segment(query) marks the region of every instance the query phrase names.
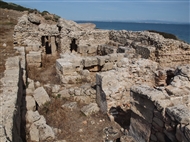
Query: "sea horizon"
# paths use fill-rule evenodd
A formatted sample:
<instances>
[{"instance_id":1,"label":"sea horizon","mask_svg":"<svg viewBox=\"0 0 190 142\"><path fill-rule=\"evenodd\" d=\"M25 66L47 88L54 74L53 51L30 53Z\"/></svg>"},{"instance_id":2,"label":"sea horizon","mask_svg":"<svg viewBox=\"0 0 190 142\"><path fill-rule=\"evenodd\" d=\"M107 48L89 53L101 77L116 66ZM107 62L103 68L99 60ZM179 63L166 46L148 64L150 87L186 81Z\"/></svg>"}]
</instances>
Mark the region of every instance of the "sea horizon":
<instances>
[{"instance_id":1,"label":"sea horizon","mask_svg":"<svg viewBox=\"0 0 190 142\"><path fill-rule=\"evenodd\" d=\"M190 25L190 23L186 22L181 22L167 21L152 20L138 20L140 21L133 20L135 21L131 20L73 20L71 21L80 22L86 22L84 23L89 22L115 22L130 23L142 23L157 24L179 24L186 25Z\"/></svg>"},{"instance_id":2,"label":"sea horizon","mask_svg":"<svg viewBox=\"0 0 190 142\"><path fill-rule=\"evenodd\" d=\"M175 35L178 39L183 41L189 44L190 44L190 24L188 23L156 23L156 21L153 23L150 21L143 22L143 21L136 22L132 21L105 21L107 20L101 21L96 21L84 20L86 21L79 20L81 21L76 21L74 22L81 23L91 23L95 24L97 29L114 30L119 30L136 31L142 31L153 30L161 32L163 32Z\"/></svg>"}]
</instances>

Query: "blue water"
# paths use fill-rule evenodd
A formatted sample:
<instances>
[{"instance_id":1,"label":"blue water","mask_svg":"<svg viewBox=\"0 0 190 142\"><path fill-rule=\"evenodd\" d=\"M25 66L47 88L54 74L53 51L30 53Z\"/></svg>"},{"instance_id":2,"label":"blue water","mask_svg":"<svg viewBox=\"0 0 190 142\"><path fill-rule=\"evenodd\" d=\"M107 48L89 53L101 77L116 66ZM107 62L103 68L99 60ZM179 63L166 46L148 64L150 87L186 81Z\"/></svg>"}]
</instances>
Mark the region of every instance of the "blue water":
<instances>
[{"instance_id":1,"label":"blue water","mask_svg":"<svg viewBox=\"0 0 190 142\"><path fill-rule=\"evenodd\" d=\"M108 22L90 21L77 21L77 23L92 23L96 24L96 28L100 29L117 30L121 30L136 31L153 30L174 34L178 38L181 40L186 41L184 42L190 43L190 24L170 24L152 23L142 23L118 22Z\"/></svg>"}]
</instances>

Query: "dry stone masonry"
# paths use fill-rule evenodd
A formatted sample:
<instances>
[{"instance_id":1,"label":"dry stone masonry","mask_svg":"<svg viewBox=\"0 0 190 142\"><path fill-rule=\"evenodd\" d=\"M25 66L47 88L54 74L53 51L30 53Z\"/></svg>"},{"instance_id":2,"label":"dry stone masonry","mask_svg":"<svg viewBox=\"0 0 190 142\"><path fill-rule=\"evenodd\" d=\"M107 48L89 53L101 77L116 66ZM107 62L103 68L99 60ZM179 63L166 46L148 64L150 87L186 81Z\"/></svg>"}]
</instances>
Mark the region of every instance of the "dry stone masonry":
<instances>
[{"instance_id":1,"label":"dry stone masonry","mask_svg":"<svg viewBox=\"0 0 190 142\"><path fill-rule=\"evenodd\" d=\"M46 142L56 141L56 134L62 131L46 124L44 116L40 115L37 108L46 104L51 101L51 97L57 97L66 98L73 97L75 102L69 102L62 105L62 108L69 108L71 111L77 107L77 101L86 104L80 111L88 116L99 111L99 110L106 114L112 119L111 109L120 107L120 112L131 111L130 124L124 130L125 136L120 137L120 141L130 140L134 139L141 142L167 142L169 141L190 142L190 45L181 41L166 39L162 36L158 34L145 31L140 32L107 30L102 30L94 29L94 25L82 25L60 18L56 24L48 23L39 15L31 13L32 14L26 14L19 18L14 30L14 48L21 55L9 58L6 63L6 68L4 76L1 80L0 109L2 113L0 117L0 141L17 141L21 142L23 137L21 132L23 131L22 124L26 123L26 129L27 137L32 141L37 142L48 141ZM27 67L40 68L45 64L43 57L52 56L57 57L55 64L56 73L61 81L61 84L42 84L38 81L27 78ZM122 117L122 122L129 118ZM48 93L51 89L52 96Z\"/></svg>"}]
</instances>

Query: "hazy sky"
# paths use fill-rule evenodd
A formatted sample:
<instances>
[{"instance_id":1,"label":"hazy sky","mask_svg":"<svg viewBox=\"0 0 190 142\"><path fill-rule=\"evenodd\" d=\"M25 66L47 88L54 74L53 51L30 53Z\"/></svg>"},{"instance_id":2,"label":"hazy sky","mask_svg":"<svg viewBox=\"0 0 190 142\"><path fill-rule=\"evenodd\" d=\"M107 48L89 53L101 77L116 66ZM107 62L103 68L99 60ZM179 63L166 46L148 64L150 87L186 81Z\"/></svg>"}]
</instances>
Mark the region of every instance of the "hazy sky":
<instances>
[{"instance_id":1,"label":"hazy sky","mask_svg":"<svg viewBox=\"0 0 190 142\"><path fill-rule=\"evenodd\" d=\"M12 2L26 7L40 10L41 12L45 10L58 15L65 19L74 20L101 20L112 21L117 20L121 21L134 20L156 20L176 22L190 23L190 0L3 0L7 2Z\"/></svg>"}]
</instances>

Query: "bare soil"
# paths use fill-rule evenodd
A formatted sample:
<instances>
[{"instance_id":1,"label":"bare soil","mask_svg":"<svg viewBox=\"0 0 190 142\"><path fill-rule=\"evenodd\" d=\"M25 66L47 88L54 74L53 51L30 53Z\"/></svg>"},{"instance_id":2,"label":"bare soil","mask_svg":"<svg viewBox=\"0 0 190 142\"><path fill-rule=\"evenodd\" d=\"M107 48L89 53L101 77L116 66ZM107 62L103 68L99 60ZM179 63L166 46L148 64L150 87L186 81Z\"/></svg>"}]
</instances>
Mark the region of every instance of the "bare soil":
<instances>
[{"instance_id":1,"label":"bare soil","mask_svg":"<svg viewBox=\"0 0 190 142\"><path fill-rule=\"evenodd\" d=\"M15 52L15 50L13 48L13 41L14 27L17 23L17 18L23 14L21 13L12 11L0 8L0 78L4 77L3 76L3 73L5 69L5 63L7 58L10 57L17 55Z\"/></svg>"},{"instance_id":2,"label":"bare soil","mask_svg":"<svg viewBox=\"0 0 190 142\"><path fill-rule=\"evenodd\" d=\"M107 115L100 112L97 113L87 117L80 111L82 107L86 105L79 102L77 102L77 108L72 110L65 108L60 107L67 102L72 102L74 101L73 97L67 98L68 99L58 97L54 97L51 93L51 90L46 89L46 90L51 98L51 101L40 108L38 108L39 113L45 117L46 119L47 124L52 127L60 130L62 131L57 134L57 140L65 140L68 142L78 142L76 141L85 142L101 142L106 139L105 138L105 134L102 130L107 127L112 127L118 130L119 131L118 135L114 136L116 137L111 137L111 139L115 139L120 137L122 134L119 130L120 130L121 127L115 122L111 122ZM43 84L60 84L60 81L56 74L55 63L57 57L49 56L47 56L43 58L42 68L29 68L28 71L28 77ZM93 82L95 78L94 79L95 73L91 73ZM28 138L27 142L30 142ZM80 85L82 84L78 84L76 85Z\"/></svg>"}]
</instances>

